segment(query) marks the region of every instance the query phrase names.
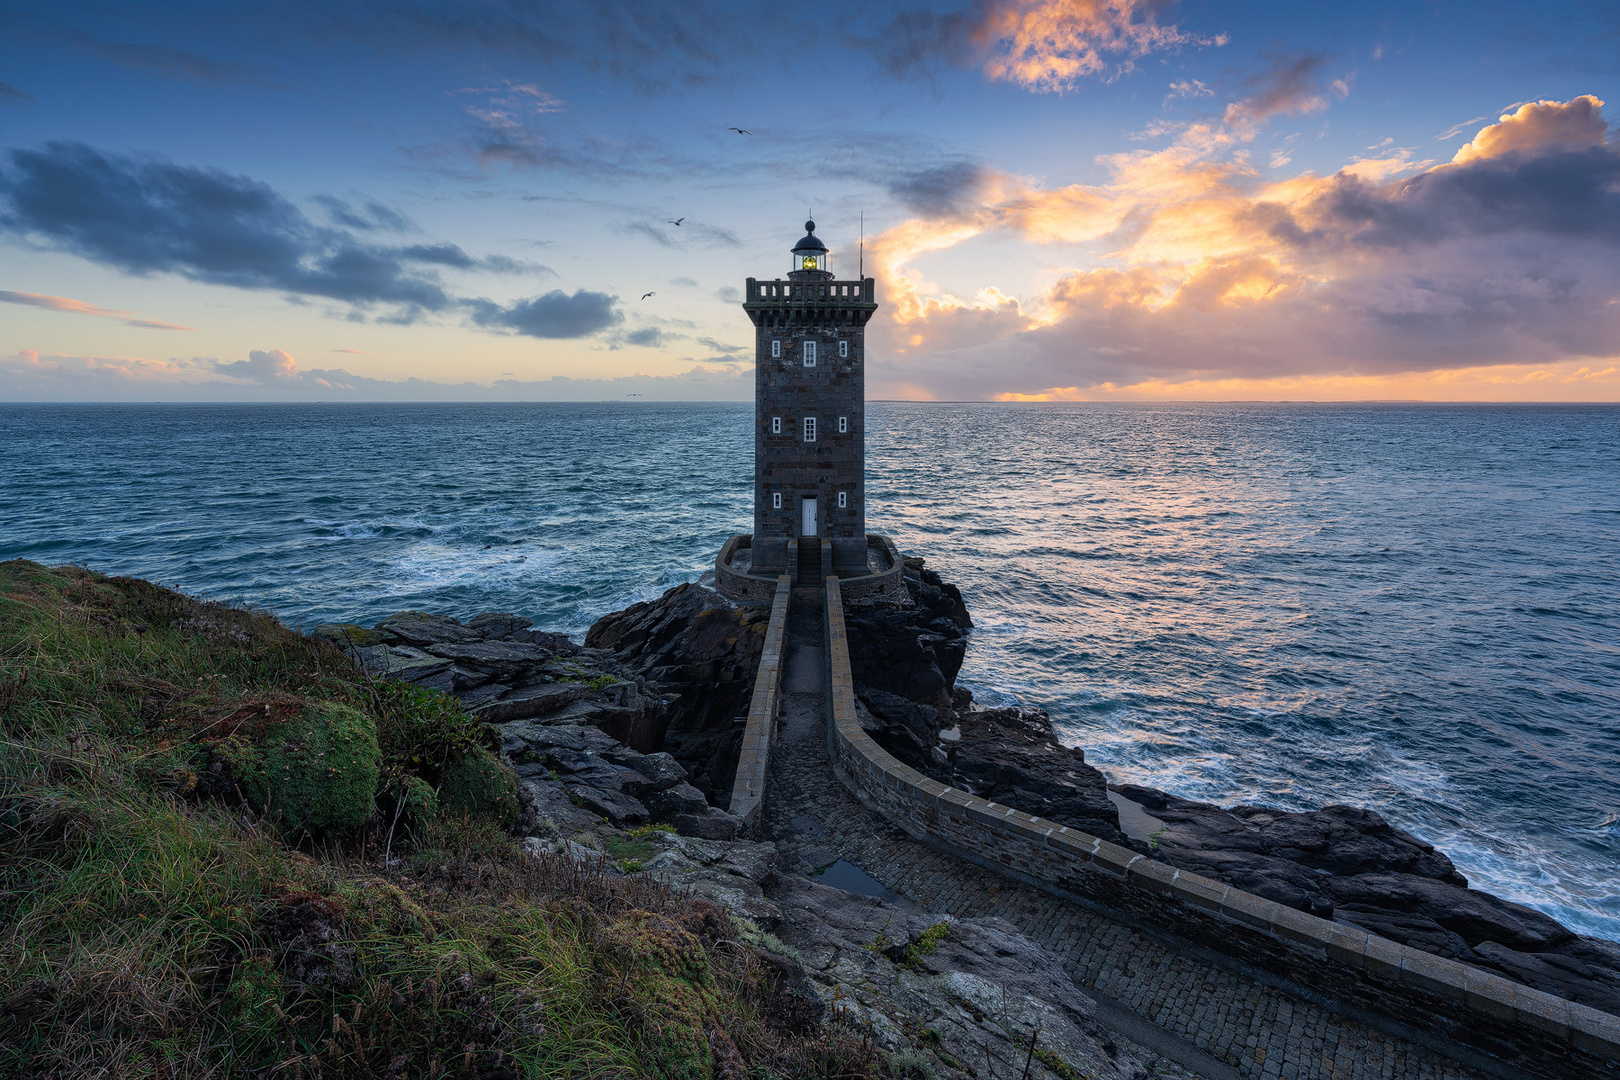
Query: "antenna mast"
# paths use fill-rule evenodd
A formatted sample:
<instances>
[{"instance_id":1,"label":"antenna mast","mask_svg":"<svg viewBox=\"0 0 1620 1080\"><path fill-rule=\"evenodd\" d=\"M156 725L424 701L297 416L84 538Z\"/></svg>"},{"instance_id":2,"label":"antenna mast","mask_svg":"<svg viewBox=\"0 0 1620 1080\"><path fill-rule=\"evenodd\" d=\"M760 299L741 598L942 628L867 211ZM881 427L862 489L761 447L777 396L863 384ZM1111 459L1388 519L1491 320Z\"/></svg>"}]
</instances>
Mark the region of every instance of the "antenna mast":
<instances>
[{"instance_id":1,"label":"antenna mast","mask_svg":"<svg viewBox=\"0 0 1620 1080\"><path fill-rule=\"evenodd\" d=\"M861 224L860 239L858 280L864 281L864 210L861 213Z\"/></svg>"}]
</instances>

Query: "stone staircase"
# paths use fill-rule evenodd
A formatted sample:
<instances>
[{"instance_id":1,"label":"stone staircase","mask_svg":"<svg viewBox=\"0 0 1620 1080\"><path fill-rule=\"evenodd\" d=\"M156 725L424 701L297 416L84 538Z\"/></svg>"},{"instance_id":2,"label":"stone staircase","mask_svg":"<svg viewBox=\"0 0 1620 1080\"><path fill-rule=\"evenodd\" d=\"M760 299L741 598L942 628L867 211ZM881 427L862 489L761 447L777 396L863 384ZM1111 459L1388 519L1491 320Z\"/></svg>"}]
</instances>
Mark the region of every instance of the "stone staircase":
<instances>
[{"instance_id":1,"label":"stone staircase","mask_svg":"<svg viewBox=\"0 0 1620 1080\"><path fill-rule=\"evenodd\" d=\"M821 542L819 538L800 539L798 550L798 564L795 584L799 587L810 587L819 589L823 587L821 553Z\"/></svg>"}]
</instances>

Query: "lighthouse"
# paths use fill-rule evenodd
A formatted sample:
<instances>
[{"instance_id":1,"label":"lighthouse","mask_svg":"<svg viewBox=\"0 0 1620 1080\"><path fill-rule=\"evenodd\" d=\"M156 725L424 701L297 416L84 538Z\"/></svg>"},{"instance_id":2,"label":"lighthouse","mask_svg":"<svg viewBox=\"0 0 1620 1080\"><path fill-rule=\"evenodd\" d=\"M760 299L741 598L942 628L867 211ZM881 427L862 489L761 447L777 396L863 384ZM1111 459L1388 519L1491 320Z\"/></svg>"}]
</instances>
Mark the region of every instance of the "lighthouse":
<instances>
[{"instance_id":1,"label":"lighthouse","mask_svg":"<svg viewBox=\"0 0 1620 1080\"><path fill-rule=\"evenodd\" d=\"M805 222L805 234L791 249L791 264L785 278L747 279L744 308L755 327L756 367L753 574L789 573L801 584L818 583L825 572L856 575L869 573L865 513L865 400L864 396L865 326L876 310L873 278L839 279L828 268L830 251L816 234L814 220Z\"/></svg>"}]
</instances>

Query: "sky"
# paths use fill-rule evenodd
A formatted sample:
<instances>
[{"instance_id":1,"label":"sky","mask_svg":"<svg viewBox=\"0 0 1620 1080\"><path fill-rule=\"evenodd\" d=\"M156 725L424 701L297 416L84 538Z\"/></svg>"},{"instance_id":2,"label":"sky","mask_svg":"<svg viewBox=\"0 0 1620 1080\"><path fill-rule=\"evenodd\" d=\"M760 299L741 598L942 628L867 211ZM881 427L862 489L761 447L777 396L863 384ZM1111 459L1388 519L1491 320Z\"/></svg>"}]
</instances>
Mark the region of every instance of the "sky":
<instances>
[{"instance_id":1,"label":"sky","mask_svg":"<svg viewBox=\"0 0 1620 1080\"><path fill-rule=\"evenodd\" d=\"M1315 400L1620 401L1620 3L1364 2L1352 5L1125 0L983 0L937 3L524 2L520 0L286 0L228 3L0 2L0 401L746 400L753 396L752 327L739 306L745 279L782 277L809 213L840 277L874 276L880 309L868 328L867 396L911 400Z\"/></svg>"}]
</instances>

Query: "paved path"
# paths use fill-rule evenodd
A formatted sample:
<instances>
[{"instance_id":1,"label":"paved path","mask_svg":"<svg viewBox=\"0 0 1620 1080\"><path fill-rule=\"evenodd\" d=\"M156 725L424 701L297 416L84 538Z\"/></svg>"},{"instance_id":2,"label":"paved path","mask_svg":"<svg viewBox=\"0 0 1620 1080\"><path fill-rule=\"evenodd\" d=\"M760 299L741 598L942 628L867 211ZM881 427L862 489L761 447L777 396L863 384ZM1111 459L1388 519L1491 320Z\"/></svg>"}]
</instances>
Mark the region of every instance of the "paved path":
<instances>
[{"instance_id":1,"label":"paved path","mask_svg":"<svg viewBox=\"0 0 1620 1080\"><path fill-rule=\"evenodd\" d=\"M861 867L878 881L930 911L965 917L997 915L1067 961L1078 984L1099 998L1099 1018L1157 1075L1212 1080L1240 1077L1321 1080L1486 1080L1484 1075L1425 1048L1328 1011L1213 960L939 852L907 836L856 801L834 774L828 757L820 592L796 592L789 618L781 729L772 749L764 817L764 832L782 849L784 866L793 867L800 853L821 847Z\"/></svg>"}]
</instances>

